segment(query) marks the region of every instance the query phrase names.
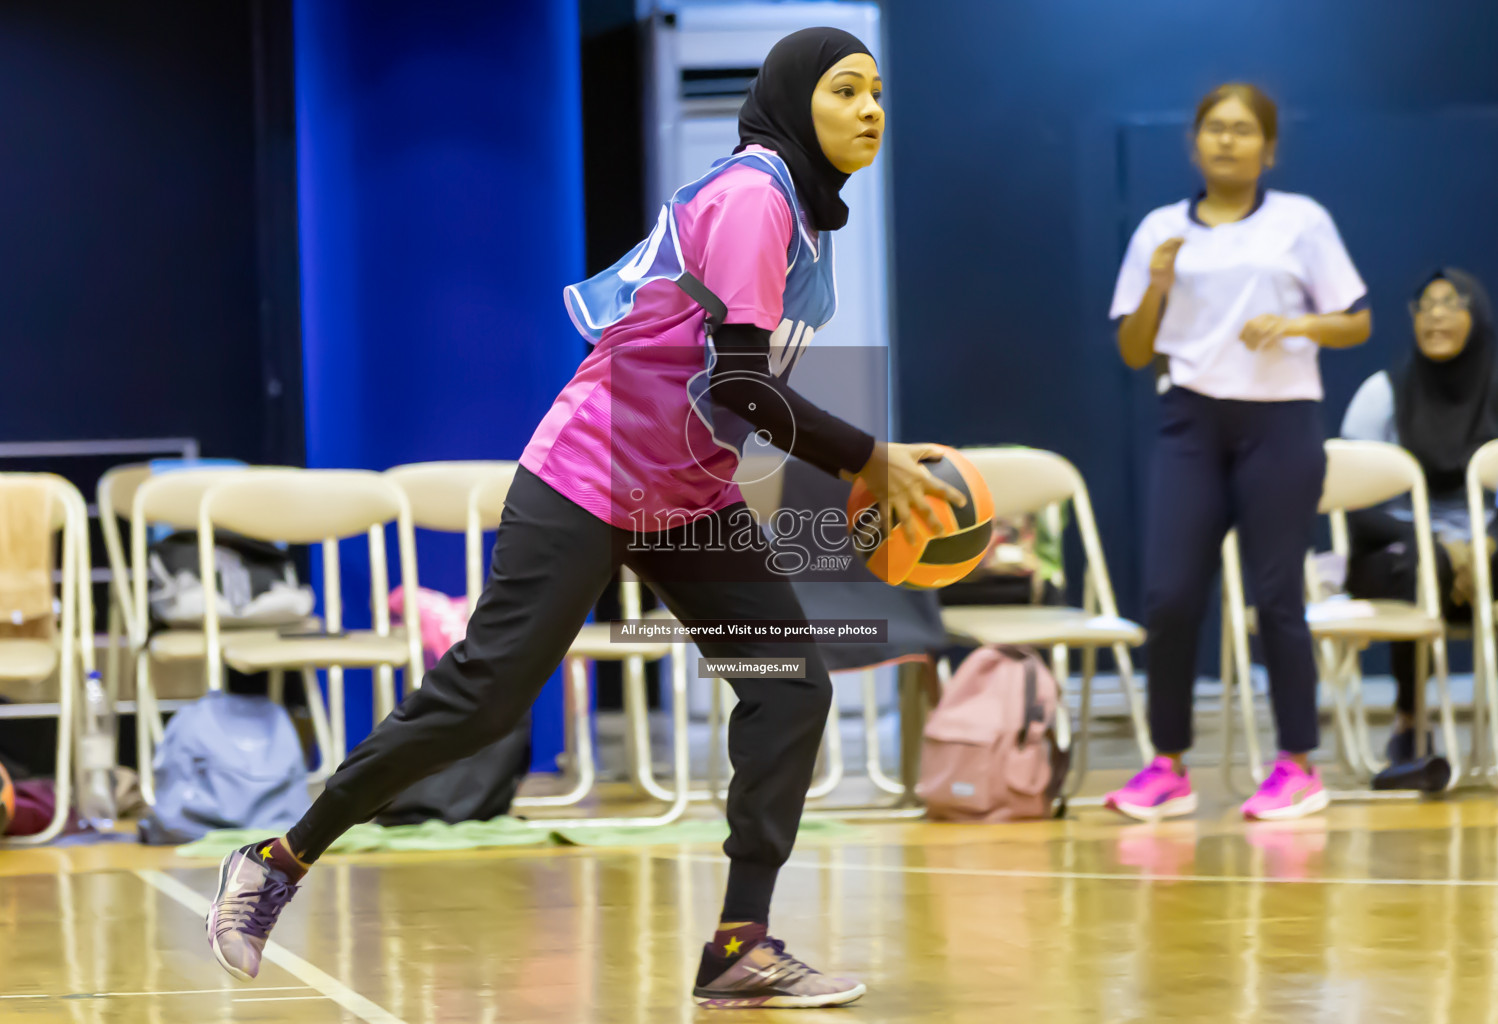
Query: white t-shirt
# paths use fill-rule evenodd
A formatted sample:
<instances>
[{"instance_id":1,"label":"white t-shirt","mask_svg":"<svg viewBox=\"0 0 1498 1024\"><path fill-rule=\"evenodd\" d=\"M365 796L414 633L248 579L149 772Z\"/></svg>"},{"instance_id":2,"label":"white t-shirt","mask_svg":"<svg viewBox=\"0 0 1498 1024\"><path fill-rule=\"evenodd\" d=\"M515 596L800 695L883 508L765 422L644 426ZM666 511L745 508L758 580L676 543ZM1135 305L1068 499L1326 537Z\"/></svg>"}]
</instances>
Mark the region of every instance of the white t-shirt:
<instances>
[{"instance_id":1,"label":"white t-shirt","mask_svg":"<svg viewBox=\"0 0 1498 1024\"><path fill-rule=\"evenodd\" d=\"M1195 200L1183 200L1147 214L1132 238L1119 274L1110 316L1116 320L1138 309L1149 283L1149 262L1156 248L1171 237L1186 239L1177 255L1174 279L1155 344L1155 351L1169 357L1171 383L1214 398L1259 401L1320 400L1323 396L1316 343L1305 337L1291 337L1254 352L1239 339L1245 323L1262 314L1274 314L1289 318L1346 311L1366 295L1366 287L1350 258L1328 211L1307 196L1268 190L1255 210L1239 221L1208 228L1194 217Z\"/></svg>"}]
</instances>

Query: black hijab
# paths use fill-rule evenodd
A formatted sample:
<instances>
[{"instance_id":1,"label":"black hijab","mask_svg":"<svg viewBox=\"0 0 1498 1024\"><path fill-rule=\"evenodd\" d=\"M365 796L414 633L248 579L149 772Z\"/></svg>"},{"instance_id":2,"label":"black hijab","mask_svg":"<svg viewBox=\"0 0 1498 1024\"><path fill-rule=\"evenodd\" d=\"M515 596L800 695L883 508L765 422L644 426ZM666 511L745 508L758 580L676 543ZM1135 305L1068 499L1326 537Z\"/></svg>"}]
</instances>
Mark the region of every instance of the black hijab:
<instances>
[{"instance_id":1,"label":"black hijab","mask_svg":"<svg viewBox=\"0 0 1498 1024\"><path fill-rule=\"evenodd\" d=\"M1455 358L1442 362L1427 358L1416 344L1408 361L1393 373L1396 425L1400 443L1414 454L1423 467L1433 496L1458 492L1464 487L1466 467L1477 448L1498 437L1498 355L1495 351L1493 311L1486 291L1472 275L1456 268L1444 268L1429 275L1414 294L1417 303L1430 283L1444 278L1468 301L1472 326L1465 346Z\"/></svg>"},{"instance_id":2,"label":"black hijab","mask_svg":"<svg viewBox=\"0 0 1498 1024\"><path fill-rule=\"evenodd\" d=\"M754 143L776 151L789 168L802 206L807 210L812 226L819 231L843 228L848 218L848 209L838 194L849 176L835 169L819 145L811 112L811 100L816 84L827 71L844 58L856 54L870 54L866 46L854 36L837 28L808 28L784 37L771 49L750 89L739 114L740 143L735 153Z\"/></svg>"}]
</instances>

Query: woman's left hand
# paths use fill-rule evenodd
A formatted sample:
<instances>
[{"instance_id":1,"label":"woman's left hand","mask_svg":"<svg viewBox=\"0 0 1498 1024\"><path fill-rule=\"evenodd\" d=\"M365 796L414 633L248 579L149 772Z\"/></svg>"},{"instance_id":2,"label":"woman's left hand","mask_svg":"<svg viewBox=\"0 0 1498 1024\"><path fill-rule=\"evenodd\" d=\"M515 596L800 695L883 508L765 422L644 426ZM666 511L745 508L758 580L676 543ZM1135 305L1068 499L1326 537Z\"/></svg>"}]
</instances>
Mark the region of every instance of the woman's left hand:
<instances>
[{"instance_id":1,"label":"woman's left hand","mask_svg":"<svg viewBox=\"0 0 1498 1024\"><path fill-rule=\"evenodd\" d=\"M1272 314L1266 314L1254 318L1245 324L1240 335L1241 340L1253 351L1258 351L1268 345L1286 338L1304 335L1306 328L1302 318L1287 318Z\"/></svg>"}]
</instances>

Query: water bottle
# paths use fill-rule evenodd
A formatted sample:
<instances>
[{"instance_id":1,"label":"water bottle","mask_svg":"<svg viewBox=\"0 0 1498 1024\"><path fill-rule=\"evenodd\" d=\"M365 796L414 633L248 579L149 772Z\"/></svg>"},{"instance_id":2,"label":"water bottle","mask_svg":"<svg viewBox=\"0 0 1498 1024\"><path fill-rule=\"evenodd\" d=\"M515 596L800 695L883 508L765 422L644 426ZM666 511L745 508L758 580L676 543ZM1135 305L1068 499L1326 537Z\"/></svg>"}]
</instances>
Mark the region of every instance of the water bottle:
<instances>
[{"instance_id":1,"label":"water bottle","mask_svg":"<svg viewBox=\"0 0 1498 1024\"><path fill-rule=\"evenodd\" d=\"M117 728L115 709L96 670L88 674L84 684L82 729L79 738L77 756L77 803L80 820L102 832L112 827L117 813L114 788Z\"/></svg>"}]
</instances>

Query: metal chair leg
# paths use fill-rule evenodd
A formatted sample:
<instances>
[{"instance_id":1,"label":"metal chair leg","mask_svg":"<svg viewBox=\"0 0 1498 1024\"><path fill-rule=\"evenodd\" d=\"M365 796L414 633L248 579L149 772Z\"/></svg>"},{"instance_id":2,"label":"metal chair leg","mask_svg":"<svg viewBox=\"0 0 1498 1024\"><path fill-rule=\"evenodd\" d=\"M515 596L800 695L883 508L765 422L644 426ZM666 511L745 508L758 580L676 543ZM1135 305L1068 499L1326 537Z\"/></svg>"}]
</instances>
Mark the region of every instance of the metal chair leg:
<instances>
[{"instance_id":1,"label":"metal chair leg","mask_svg":"<svg viewBox=\"0 0 1498 1024\"><path fill-rule=\"evenodd\" d=\"M154 737L153 723L157 715L154 691L149 675L149 653L143 649L136 656L136 741L139 787L143 801L150 807L155 807L156 796L154 784Z\"/></svg>"},{"instance_id":2,"label":"metal chair leg","mask_svg":"<svg viewBox=\"0 0 1498 1024\"><path fill-rule=\"evenodd\" d=\"M832 793L842 781L845 771L840 723L840 712L834 695L825 726L821 758L825 770L821 779L813 783L807 793L807 800L819 799Z\"/></svg>"},{"instance_id":3,"label":"metal chair leg","mask_svg":"<svg viewBox=\"0 0 1498 1024\"><path fill-rule=\"evenodd\" d=\"M1484 689L1489 731L1487 740L1488 762L1486 766L1489 778L1498 786L1498 645L1490 631L1480 629L1481 635L1474 640L1474 645L1480 645L1482 652L1480 660L1482 671L1481 685Z\"/></svg>"},{"instance_id":4,"label":"metal chair leg","mask_svg":"<svg viewBox=\"0 0 1498 1024\"><path fill-rule=\"evenodd\" d=\"M1363 775L1357 751L1349 747L1344 724L1344 712L1338 702L1336 676L1342 663L1334 642L1329 639L1312 639L1311 655L1314 660L1318 686L1327 687L1332 695L1332 711L1333 735L1336 739L1336 757L1344 770L1353 775Z\"/></svg>"},{"instance_id":5,"label":"metal chair leg","mask_svg":"<svg viewBox=\"0 0 1498 1024\"><path fill-rule=\"evenodd\" d=\"M630 657L623 662L623 699L625 718L626 759L631 782L639 792L654 799L669 803L675 796L659 785L655 780L652 762L652 752L644 660L638 657Z\"/></svg>"},{"instance_id":6,"label":"metal chair leg","mask_svg":"<svg viewBox=\"0 0 1498 1024\"><path fill-rule=\"evenodd\" d=\"M142 649L135 654L135 677L137 717L139 723L143 706L147 712L144 716L148 734L148 748L160 745L164 737L164 726L152 676L152 659L148 650ZM144 694L144 706L142 702Z\"/></svg>"},{"instance_id":7,"label":"metal chair leg","mask_svg":"<svg viewBox=\"0 0 1498 1024\"><path fill-rule=\"evenodd\" d=\"M1427 695L1426 690L1429 679L1430 659L1430 646L1422 640L1416 647L1415 723L1416 733L1416 743L1415 752L1417 757L1426 757L1431 751L1431 732L1426 701Z\"/></svg>"},{"instance_id":8,"label":"metal chair leg","mask_svg":"<svg viewBox=\"0 0 1498 1024\"><path fill-rule=\"evenodd\" d=\"M1345 679L1345 654L1333 641L1325 641L1327 648L1326 663L1331 667L1325 681L1332 691L1335 722L1339 754L1345 766L1353 775L1360 777L1367 775L1367 769L1347 704L1348 700Z\"/></svg>"},{"instance_id":9,"label":"metal chair leg","mask_svg":"<svg viewBox=\"0 0 1498 1024\"><path fill-rule=\"evenodd\" d=\"M1231 654L1233 662L1233 679L1239 701L1249 775L1255 786L1261 784L1267 775L1259 739L1247 618L1247 603L1241 575L1235 572L1224 572L1223 577L1223 601L1227 611L1227 624L1231 634ZM1229 699L1225 691L1224 700Z\"/></svg>"},{"instance_id":10,"label":"metal chair leg","mask_svg":"<svg viewBox=\"0 0 1498 1024\"><path fill-rule=\"evenodd\" d=\"M1361 758L1371 777L1382 769L1382 759L1374 751L1364 691L1364 681L1358 652L1352 651L1349 655L1344 676L1346 689L1350 698L1351 721L1354 728Z\"/></svg>"},{"instance_id":11,"label":"metal chair leg","mask_svg":"<svg viewBox=\"0 0 1498 1024\"><path fill-rule=\"evenodd\" d=\"M54 839L63 831L72 808L72 793L76 754L75 737L80 725L79 709L81 702L75 700L79 689L79 676L76 645L64 640L61 653L62 664L59 670L59 699L57 745L55 763L55 812L47 827L40 833L0 840L0 848L43 845ZM74 627L65 613L62 632L65 637L73 632ZM73 569L65 564L64 573Z\"/></svg>"},{"instance_id":12,"label":"metal chair leg","mask_svg":"<svg viewBox=\"0 0 1498 1024\"><path fill-rule=\"evenodd\" d=\"M1491 691L1491 674L1485 661L1486 652L1478 616L1474 616L1473 633L1471 644L1474 667L1473 684L1472 757L1467 769L1467 781L1492 784L1494 777L1494 759L1498 752L1493 745L1491 733L1494 715L1493 695Z\"/></svg>"},{"instance_id":13,"label":"metal chair leg","mask_svg":"<svg viewBox=\"0 0 1498 1024\"><path fill-rule=\"evenodd\" d=\"M907 662L900 667L901 770L902 784L907 790L893 805L870 805L807 809L802 820L855 820L878 821L913 820L924 817L926 809L918 803L911 803L914 797L915 774L919 761L918 737L923 727L924 709L923 668L920 682L909 673L919 666Z\"/></svg>"},{"instance_id":14,"label":"metal chair leg","mask_svg":"<svg viewBox=\"0 0 1498 1024\"><path fill-rule=\"evenodd\" d=\"M1242 684L1236 679L1235 666L1235 648L1229 619L1227 589L1224 582L1223 593L1223 613L1220 631L1220 649L1219 676L1221 689L1222 741L1221 773L1227 790L1240 798L1247 795L1238 785L1234 770L1235 742L1234 709L1235 687Z\"/></svg>"},{"instance_id":15,"label":"metal chair leg","mask_svg":"<svg viewBox=\"0 0 1498 1024\"><path fill-rule=\"evenodd\" d=\"M1076 739L1072 764L1071 778L1063 791L1065 797L1070 800L1082 787L1089 769L1089 754L1092 711L1091 713L1092 684L1093 680L1087 671L1087 663L1084 658L1084 669L1081 682L1079 709L1079 722L1074 732Z\"/></svg>"},{"instance_id":16,"label":"metal chair leg","mask_svg":"<svg viewBox=\"0 0 1498 1024\"><path fill-rule=\"evenodd\" d=\"M1258 731L1255 699L1252 675L1252 664L1247 645L1235 645L1235 673L1238 683L1238 694L1244 727L1245 750L1247 755L1249 773L1256 787L1267 777Z\"/></svg>"},{"instance_id":17,"label":"metal chair leg","mask_svg":"<svg viewBox=\"0 0 1498 1024\"><path fill-rule=\"evenodd\" d=\"M624 700L626 720L626 753L631 781L637 790L652 798L671 804L675 798L674 791L660 785L655 778L643 660L638 660L638 671L630 671L635 658L625 663L624 686ZM674 645L671 657L672 671L689 671L684 644ZM713 795L709 788L693 789L689 793L688 799L695 802L711 800ZM719 733L714 719L717 709L715 704L709 712L709 734L715 738ZM710 765L716 746L709 753Z\"/></svg>"},{"instance_id":18,"label":"metal chair leg","mask_svg":"<svg viewBox=\"0 0 1498 1024\"><path fill-rule=\"evenodd\" d=\"M732 767L725 755L724 749L727 711L725 701L734 699L732 692L726 681L720 678L710 680L709 728L707 765L708 769L708 792L715 805L721 810L726 810L727 779L732 776Z\"/></svg>"},{"instance_id":19,"label":"metal chair leg","mask_svg":"<svg viewBox=\"0 0 1498 1024\"><path fill-rule=\"evenodd\" d=\"M879 718L876 670L866 668L862 673L865 735L866 773L876 788L891 795L902 796L907 792L905 785L891 778L883 771L879 730Z\"/></svg>"},{"instance_id":20,"label":"metal chair leg","mask_svg":"<svg viewBox=\"0 0 1498 1024\"><path fill-rule=\"evenodd\" d=\"M1120 682L1127 701L1142 765L1146 765L1154 759L1156 752L1152 742L1146 709L1146 704L1137 682L1131 653L1127 645L1120 643L1112 647L1119 674Z\"/></svg>"},{"instance_id":21,"label":"metal chair leg","mask_svg":"<svg viewBox=\"0 0 1498 1024\"><path fill-rule=\"evenodd\" d=\"M1484 654L1482 641L1478 634L1480 627L1474 615L1473 634L1471 642L1474 672L1473 677L1472 755L1467 771L1467 778L1474 781L1479 780L1486 781L1490 775L1490 750L1487 731L1490 706L1486 684L1487 673L1483 661Z\"/></svg>"},{"instance_id":22,"label":"metal chair leg","mask_svg":"<svg viewBox=\"0 0 1498 1024\"><path fill-rule=\"evenodd\" d=\"M301 677L314 732L314 739L319 755L319 766L309 776L309 783L320 783L330 777L339 765L334 757L330 726L327 711L315 669L307 668L302 670Z\"/></svg>"},{"instance_id":23,"label":"metal chair leg","mask_svg":"<svg viewBox=\"0 0 1498 1024\"><path fill-rule=\"evenodd\" d=\"M1059 684L1069 679L1071 675L1070 664L1070 649L1064 644L1057 644L1052 646L1052 674Z\"/></svg>"},{"instance_id":24,"label":"metal chair leg","mask_svg":"<svg viewBox=\"0 0 1498 1024\"><path fill-rule=\"evenodd\" d=\"M679 658L672 671L673 767L673 801L661 814L650 817L589 818L566 820L538 819L526 823L530 828L548 831L594 828L653 828L673 823L680 818L687 808L690 788L687 707L687 672L684 658ZM574 671L574 697L581 688L579 704L583 709L581 718L574 712L574 721L580 728L578 744L580 769L586 772L586 781L591 789L593 772L593 755L587 712L586 673ZM580 773L579 782L585 781Z\"/></svg>"},{"instance_id":25,"label":"metal chair leg","mask_svg":"<svg viewBox=\"0 0 1498 1024\"><path fill-rule=\"evenodd\" d=\"M330 667L327 672L330 720L334 759L340 763L347 758L345 698L343 671L342 667Z\"/></svg>"},{"instance_id":26,"label":"metal chair leg","mask_svg":"<svg viewBox=\"0 0 1498 1024\"><path fill-rule=\"evenodd\" d=\"M596 776L596 766L592 739L587 660L579 658L567 658L564 663L564 673L567 685L566 700L568 726L565 737L574 782L571 788L562 794L542 796L518 797L511 803L517 808L546 807L563 807L576 805L593 789Z\"/></svg>"},{"instance_id":27,"label":"metal chair leg","mask_svg":"<svg viewBox=\"0 0 1498 1024\"><path fill-rule=\"evenodd\" d=\"M110 588L108 602L107 633L107 645L105 653L104 679L112 695L117 699L120 688L122 669L120 647L122 639L123 625L122 610L114 590Z\"/></svg>"},{"instance_id":28,"label":"metal chair leg","mask_svg":"<svg viewBox=\"0 0 1498 1024\"><path fill-rule=\"evenodd\" d=\"M1088 768L1086 748L1089 740L1088 712L1084 704L1079 707L1079 719L1083 723L1080 727L1073 721L1067 708L1068 686L1071 680L1071 666L1070 649L1064 644L1056 644L1051 647L1052 660L1051 665L1052 673L1058 684L1058 715L1065 712L1067 719L1067 739L1066 746L1072 755L1067 782L1063 785L1062 797L1076 806L1086 806L1088 802L1074 800L1075 794L1079 791ZM1091 600L1091 585L1090 578L1084 591L1084 604Z\"/></svg>"},{"instance_id":29,"label":"metal chair leg","mask_svg":"<svg viewBox=\"0 0 1498 1024\"><path fill-rule=\"evenodd\" d=\"M1449 686L1449 662L1445 638L1437 638L1432 644L1435 666L1443 736L1446 747L1446 756L1451 768L1450 781L1447 788L1453 788L1462 778L1462 767L1459 742L1456 729L1455 713Z\"/></svg>"},{"instance_id":30,"label":"metal chair leg","mask_svg":"<svg viewBox=\"0 0 1498 1024\"><path fill-rule=\"evenodd\" d=\"M1338 699L1338 727L1339 753L1343 762L1355 776L1370 777L1382 767L1382 761L1371 751L1371 741L1359 734L1359 725L1353 714L1355 710L1359 719L1364 719L1365 709L1346 706L1361 699L1360 649L1349 643L1340 651L1332 641L1322 641L1327 645L1323 660L1336 666L1333 673L1338 689L1333 693ZM1377 791L1365 789L1333 792L1329 796L1333 803L1407 801L1422 798L1420 791ZM1417 693L1417 704L1422 700Z\"/></svg>"},{"instance_id":31,"label":"metal chair leg","mask_svg":"<svg viewBox=\"0 0 1498 1024\"><path fill-rule=\"evenodd\" d=\"M1057 704L1055 724L1056 741L1061 750L1071 751L1073 738L1071 716L1065 700L1059 700Z\"/></svg>"},{"instance_id":32,"label":"metal chair leg","mask_svg":"<svg viewBox=\"0 0 1498 1024\"><path fill-rule=\"evenodd\" d=\"M58 837L66 826L71 809L75 753L74 735L78 726L77 713L74 709L73 696L76 680L71 680L60 685L57 749L55 765L55 812L47 827L40 833L0 840L0 847L43 845Z\"/></svg>"},{"instance_id":33,"label":"metal chair leg","mask_svg":"<svg viewBox=\"0 0 1498 1024\"><path fill-rule=\"evenodd\" d=\"M393 666L383 665L377 667L375 671L375 708L376 722L382 721L394 711L397 702L395 693L394 676Z\"/></svg>"}]
</instances>

